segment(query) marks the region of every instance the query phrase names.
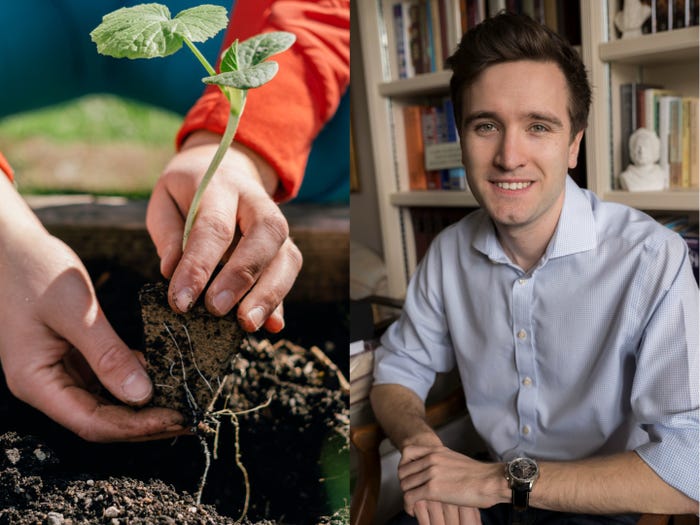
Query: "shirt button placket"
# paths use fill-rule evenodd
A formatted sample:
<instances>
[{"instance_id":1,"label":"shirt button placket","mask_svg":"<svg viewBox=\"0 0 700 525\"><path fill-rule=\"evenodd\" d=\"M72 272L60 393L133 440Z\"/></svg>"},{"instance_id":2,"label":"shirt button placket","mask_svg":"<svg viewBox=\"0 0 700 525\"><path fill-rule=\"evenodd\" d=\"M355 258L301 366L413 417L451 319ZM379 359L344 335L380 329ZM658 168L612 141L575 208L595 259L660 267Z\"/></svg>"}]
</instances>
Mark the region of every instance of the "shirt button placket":
<instances>
[{"instance_id":1,"label":"shirt button placket","mask_svg":"<svg viewBox=\"0 0 700 525\"><path fill-rule=\"evenodd\" d=\"M536 384L533 378L536 377L535 362L535 350L534 341L530 329L532 325L533 311L532 290L533 278L521 277L514 282L512 290L513 318L515 360L519 381L516 407L517 411L516 417L519 429L520 443L526 443L533 442L535 438L536 411L537 393Z\"/></svg>"}]
</instances>

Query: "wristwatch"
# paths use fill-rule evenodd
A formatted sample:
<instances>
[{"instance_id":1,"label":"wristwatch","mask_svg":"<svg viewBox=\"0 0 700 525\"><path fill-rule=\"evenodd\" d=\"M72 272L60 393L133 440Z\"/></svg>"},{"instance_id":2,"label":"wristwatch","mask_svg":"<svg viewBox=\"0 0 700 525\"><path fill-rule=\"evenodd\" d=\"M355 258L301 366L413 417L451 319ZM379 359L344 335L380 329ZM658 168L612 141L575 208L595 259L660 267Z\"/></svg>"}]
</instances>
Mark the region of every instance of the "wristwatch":
<instances>
[{"instance_id":1,"label":"wristwatch","mask_svg":"<svg viewBox=\"0 0 700 525\"><path fill-rule=\"evenodd\" d=\"M506 478L512 491L512 503L515 510L519 511L523 511L527 509L529 500L529 495L539 475L539 469L535 460L524 457L519 457L506 464L505 473Z\"/></svg>"}]
</instances>

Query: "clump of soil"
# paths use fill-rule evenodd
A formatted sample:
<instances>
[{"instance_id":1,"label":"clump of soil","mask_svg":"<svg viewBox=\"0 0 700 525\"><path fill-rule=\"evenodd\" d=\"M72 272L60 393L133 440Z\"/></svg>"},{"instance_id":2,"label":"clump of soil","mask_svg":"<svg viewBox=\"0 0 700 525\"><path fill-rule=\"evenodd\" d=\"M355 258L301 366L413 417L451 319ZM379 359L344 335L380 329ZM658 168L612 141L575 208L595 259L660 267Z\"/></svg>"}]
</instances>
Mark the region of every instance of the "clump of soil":
<instances>
[{"instance_id":1,"label":"clump of soil","mask_svg":"<svg viewBox=\"0 0 700 525\"><path fill-rule=\"evenodd\" d=\"M145 285L139 293L145 340L144 354L148 372L154 382L154 395L150 405L171 408L180 412L187 418L188 425L202 420L204 414L213 404L223 385L223 379L231 370L231 364L244 338L244 332L239 326L233 313L223 317L217 317L208 312L199 300L187 314L176 314L167 303L167 283L160 282Z\"/></svg>"}]
</instances>

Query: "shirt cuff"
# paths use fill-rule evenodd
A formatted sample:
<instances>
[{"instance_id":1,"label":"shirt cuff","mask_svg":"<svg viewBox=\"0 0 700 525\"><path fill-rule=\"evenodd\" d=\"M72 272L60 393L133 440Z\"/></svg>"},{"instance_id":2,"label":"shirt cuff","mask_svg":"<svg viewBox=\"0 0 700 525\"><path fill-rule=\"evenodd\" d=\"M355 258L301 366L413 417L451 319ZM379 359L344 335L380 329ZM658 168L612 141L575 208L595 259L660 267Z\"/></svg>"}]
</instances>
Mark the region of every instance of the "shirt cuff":
<instances>
[{"instance_id":1,"label":"shirt cuff","mask_svg":"<svg viewBox=\"0 0 700 525\"><path fill-rule=\"evenodd\" d=\"M436 373L432 370L420 365L419 363L413 362L404 354L400 355L384 347L380 346L375 352L374 379L373 384L398 384L407 388L414 392L421 400L425 401L430 390L435 380ZM409 361L411 366L406 366Z\"/></svg>"},{"instance_id":2,"label":"shirt cuff","mask_svg":"<svg viewBox=\"0 0 700 525\"><path fill-rule=\"evenodd\" d=\"M660 477L668 484L682 492L695 501L699 500L699 472L700 468L698 456L698 443L700 438L697 427L672 430L667 429L660 435L655 436L653 441L639 446L635 450L642 460Z\"/></svg>"}]
</instances>

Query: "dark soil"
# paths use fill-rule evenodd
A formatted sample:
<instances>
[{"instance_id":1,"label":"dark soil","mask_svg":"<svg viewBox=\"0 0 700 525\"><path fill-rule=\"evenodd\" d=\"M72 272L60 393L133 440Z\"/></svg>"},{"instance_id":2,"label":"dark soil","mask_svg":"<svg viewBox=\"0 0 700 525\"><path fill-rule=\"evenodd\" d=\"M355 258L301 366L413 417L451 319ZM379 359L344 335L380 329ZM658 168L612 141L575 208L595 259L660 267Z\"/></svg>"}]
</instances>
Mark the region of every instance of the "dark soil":
<instances>
[{"instance_id":1,"label":"dark soil","mask_svg":"<svg viewBox=\"0 0 700 525\"><path fill-rule=\"evenodd\" d=\"M238 325L234 311L223 317L217 317L208 312L200 301L186 314L177 314L170 308L167 297L168 289L165 282L146 284L140 291L139 296L144 327L145 345L143 349L148 372L154 383L154 394L150 405L171 408L184 414L190 426L202 420L207 409L216 401L235 357L244 338L244 332Z\"/></svg>"},{"instance_id":2,"label":"dark soil","mask_svg":"<svg viewBox=\"0 0 700 525\"><path fill-rule=\"evenodd\" d=\"M262 333L239 348L216 411L225 406L238 415L233 418L223 414L210 421L212 428L219 427L217 435L206 434L204 438L210 450L217 453L211 464L200 506L196 506L192 495L197 492L206 461L198 435L168 441L103 444L87 443L9 394L3 380L0 386L0 433L17 432L0 437L0 524L154 523L233 523L240 515L246 495L243 474L236 465L236 428L242 462L247 470L251 491L247 519L254 523L306 524L348 523L347 504L349 493L347 433L348 427L347 393L341 372L347 373L347 313L345 305L329 304L285 305L287 327L279 340ZM108 261L86 262L96 284L101 304L119 335L133 348L144 348L137 293L145 281L138 272L114 266Z\"/></svg>"}]
</instances>

